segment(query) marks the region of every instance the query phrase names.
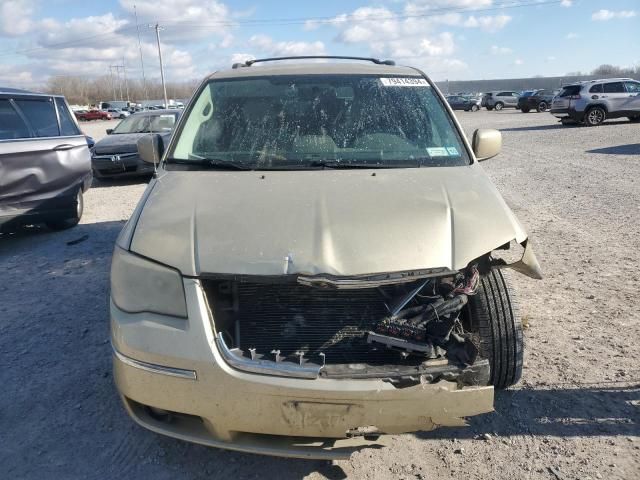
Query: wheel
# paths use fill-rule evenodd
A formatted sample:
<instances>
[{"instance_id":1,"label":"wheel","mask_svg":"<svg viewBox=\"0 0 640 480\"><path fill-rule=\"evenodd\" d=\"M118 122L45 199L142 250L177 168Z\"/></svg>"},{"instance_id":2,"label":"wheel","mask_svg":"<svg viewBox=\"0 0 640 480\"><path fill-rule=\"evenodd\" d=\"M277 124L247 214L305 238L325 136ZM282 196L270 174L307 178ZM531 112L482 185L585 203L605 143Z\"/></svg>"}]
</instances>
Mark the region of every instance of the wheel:
<instances>
[{"instance_id":1,"label":"wheel","mask_svg":"<svg viewBox=\"0 0 640 480\"><path fill-rule=\"evenodd\" d=\"M497 388L503 389L515 384L521 379L523 360L523 337L521 321L517 301L513 290L503 271L498 269L493 269L487 275L483 275L476 295L469 297L469 310L472 329L476 331L479 337L479 347L480 355L488 360L490 365L490 384Z\"/></svg>"},{"instance_id":2,"label":"wheel","mask_svg":"<svg viewBox=\"0 0 640 480\"><path fill-rule=\"evenodd\" d=\"M493 109L493 107L488 106L485 108L489 111L492 111Z\"/></svg>"},{"instance_id":3,"label":"wheel","mask_svg":"<svg viewBox=\"0 0 640 480\"><path fill-rule=\"evenodd\" d=\"M540 112L545 112L548 108L548 106L546 102L542 101L538 104L537 109L537 111Z\"/></svg>"},{"instance_id":4,"label":"wheel","mask_svg":"<svg viewBox=\"0 0 640 480\"><path fill-rule=\"evenodd\" d=\"M503 109L504 105L502 102L497 102L495 106L495 110L499 111Z\"/></svg>"},{"instance_id":5,"label":"wheel","mask_svg":"<svg viewBox=\"0 0 640 480\"><path fill-rule=\"evenodd\" d=\"M70 216L66 218L62 219L58 219L46 221L45 223L50 229L55 230L62 230L70 228L78 224L82 216L84 206L82 189L79 187L75 200L75 212Z\"/></svg>"},{"instance_id":6,"label":"wheel","mask_svg":"<svg viewBox=\"0 0 640 480\"><path fill-rule=\"evenodd\" d=\"M606 112L604 108L599 106L595 106L588 110L585 116L584 122L588 126L597 126L601 124L606 118Z\"/></svg>"},{"instance_id":7,"label":"wheel","mask_svg":"<svg viewBox=\"0 0 640 480\"><path fill-rule=\"evenodd\" d=\"M521 109L522 113L528 113L530 112L530 108L526 107L524 107Z\"/></svg>"},{"instance_id":8,"label":"wheel","mask_svg":"<svg viewBox=\"0 0 640 480\"><path fill-rule=\"evenodd\" d=\"M478 105L476 104L475 104L471 106L471 111L474 112L478 111L479 109Z\"/></svg>"}]
</instances>

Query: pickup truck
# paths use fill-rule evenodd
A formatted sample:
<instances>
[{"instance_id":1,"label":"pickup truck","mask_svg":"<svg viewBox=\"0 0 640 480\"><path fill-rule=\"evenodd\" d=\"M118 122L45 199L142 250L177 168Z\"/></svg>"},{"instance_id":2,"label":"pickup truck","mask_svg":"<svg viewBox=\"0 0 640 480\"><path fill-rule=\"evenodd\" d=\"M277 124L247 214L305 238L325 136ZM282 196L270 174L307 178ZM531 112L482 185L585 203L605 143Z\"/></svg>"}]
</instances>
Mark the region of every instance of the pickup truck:
<instances>
[{"instance_id":1,"label":"pickup truck","mask_svg":"<svg viewBox=\"0 0 640 480\"><path fill-rule=\"evenodd\" d=\"M78 111L74 112L76 117L79 121L102 120L111 120L112 118L111 113L100 110L90 110L86 111Z\"/></svg>"}]
</instances>

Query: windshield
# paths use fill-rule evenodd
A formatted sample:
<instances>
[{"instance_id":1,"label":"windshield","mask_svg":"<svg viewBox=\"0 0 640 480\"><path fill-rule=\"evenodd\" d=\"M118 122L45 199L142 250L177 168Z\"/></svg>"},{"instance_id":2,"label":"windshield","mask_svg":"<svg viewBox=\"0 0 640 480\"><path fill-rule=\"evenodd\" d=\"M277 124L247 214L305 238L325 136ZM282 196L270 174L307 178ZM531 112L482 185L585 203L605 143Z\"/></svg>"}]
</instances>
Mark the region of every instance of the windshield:
<instances>
[{"instance_id":1,"label":"windshield","mask_svg":"<svg viewBox=\"0 0 640 480\"><path fill-rule=\"evenodd\" d=\"M533 91L526 91L521 94L522 97L528 97L533 95L537 92Z\"/></svg>"},{"instance_id":2,"label":"windshield","mask_svg":"<svg viewBox=\"0 0 640 480\"><path fill-rule=\"evenodd\" d=\"M426 166L453 166L470 164L469 158L458 133L436 94L423 77L380 77L357 75L310 75L306 76L275 76L228 80L213 80L205 86L194 103L172 149L167 156L167 164L188 164L197 168L207 166L258 169L334 168L400 168Z\"/></svg>"},{"instance_id":3,"label":"windshield","mask_svg":"<svg viewBox=\"0 0 640 480\"><path fill-rule=\"evenodd\" d=\"M174 125L176 118L175 114L164 114L160 115L132 115L122 120L113 130L113 134L147 133L156 132L161 133L171 131Z\"/></svg>"}]
</instances>

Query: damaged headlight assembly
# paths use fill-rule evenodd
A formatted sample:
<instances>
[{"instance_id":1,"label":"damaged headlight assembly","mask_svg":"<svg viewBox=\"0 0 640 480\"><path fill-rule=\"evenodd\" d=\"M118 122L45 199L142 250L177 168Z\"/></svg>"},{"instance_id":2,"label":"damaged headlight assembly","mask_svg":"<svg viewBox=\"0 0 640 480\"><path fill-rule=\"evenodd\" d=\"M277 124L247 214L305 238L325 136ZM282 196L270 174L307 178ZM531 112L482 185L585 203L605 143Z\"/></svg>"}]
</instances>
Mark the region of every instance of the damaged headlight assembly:
<instances>
[{"instance_id":1,"label":"damaged headlight assembly","mask_svg":"<svg viewBox=\"0 0 640 480\"><path fill-rule=\"evenodd\" d=\"M131 253L117 246L113 255L111 269L111 297L115 305L120 309L129 313L136 313L147 312L178 317L187 318L187 310L184 289L180 273L176 270Z\"/></svg>"}]
</instances>

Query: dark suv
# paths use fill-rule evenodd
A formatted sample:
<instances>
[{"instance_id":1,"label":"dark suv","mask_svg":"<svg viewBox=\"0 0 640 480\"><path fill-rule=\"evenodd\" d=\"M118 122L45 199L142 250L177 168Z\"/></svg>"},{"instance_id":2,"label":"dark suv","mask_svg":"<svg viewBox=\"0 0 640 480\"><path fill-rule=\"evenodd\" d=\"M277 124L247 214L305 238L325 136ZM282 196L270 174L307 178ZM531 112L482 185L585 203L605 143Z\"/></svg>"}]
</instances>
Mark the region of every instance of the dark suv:
<instances>
[{"instance_id":1,"label":"dark suv","mask_svg":"<svg viewBox=\"0 0 640 480\"><path fill-rule=\"evenodd\" d=\"M83 194L91 185L90 155L86 137L82 134L63 96L48 95L13 89L0 88L0 229L6 229L16 224L44 223L52 229L66 229L77 224L83 212Z\"/></svg>"},{"instance_id":2,"label":"dark suv","mask_svg":"<svg viewBox=\"0 0 640 480\"><path fill-rule=\"evenodd\" d=\"M535 110L539 112L543 112L548 110L556 93L550 90L534 90L524 92L518 99L517 108L521 110L524 113L528 113L532 110Z\"/></svg>"}]
</instances>

